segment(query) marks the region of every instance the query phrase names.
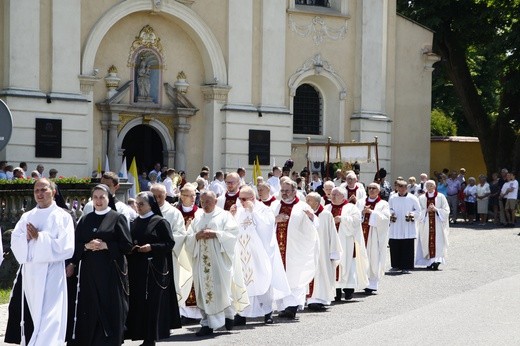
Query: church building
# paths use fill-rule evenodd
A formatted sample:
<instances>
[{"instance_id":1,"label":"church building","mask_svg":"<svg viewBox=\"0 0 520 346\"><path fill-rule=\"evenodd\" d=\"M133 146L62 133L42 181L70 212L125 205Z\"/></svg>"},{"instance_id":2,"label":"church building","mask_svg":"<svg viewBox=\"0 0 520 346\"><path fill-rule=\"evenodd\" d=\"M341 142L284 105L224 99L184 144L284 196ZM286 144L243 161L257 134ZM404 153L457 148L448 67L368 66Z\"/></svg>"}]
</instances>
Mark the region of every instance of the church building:
<instances>
[{"instance_id":1,"label":"church building","mask_svg":"<svg viewBox=\"0 0 520 346\"><path fill-rule=\"evenodd\" d=\"M156 162L187 172L188 180L193 181L204 164L214 170L235 171L239 165L245 167L250 181L253 161L258 156L264 177L274 162L279 166L292 157L298 170L307 165L305 142L326 143L330 136L332 143L371 142L377 137L379 163L389 174L407 176L429 171L430 154L431 67L439 58L430 51L434 32L396 13L396 0L3 0L0 5L0 98L6 102L13 115L13 136L0 157L15 165L25 160L31 170L39 163L55 168L64 176L88 177L107 156L111 170L118 171L124 156L129 164L135 156L140 171L150 171ZM370 181L375 171L374 165L361 163L362 181Z\"/></svg>"}]
</instances>

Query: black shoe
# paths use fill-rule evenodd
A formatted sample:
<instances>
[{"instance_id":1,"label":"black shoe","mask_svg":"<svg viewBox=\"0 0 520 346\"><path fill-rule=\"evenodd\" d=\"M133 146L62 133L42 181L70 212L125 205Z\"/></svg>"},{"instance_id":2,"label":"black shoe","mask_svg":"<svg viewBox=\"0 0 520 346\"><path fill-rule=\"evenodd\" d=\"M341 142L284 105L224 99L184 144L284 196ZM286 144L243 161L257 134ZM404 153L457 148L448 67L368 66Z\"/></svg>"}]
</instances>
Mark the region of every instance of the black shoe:
<instances>
[{"instance_id":1,"label":"black shoe","mask_svg":"<svg viewBox=\"0 0 520 346\"><path fill-rule=\"evenodd\" d=\"M264 323L267 324L274 324L274 321L272 317L272 312L269 313L264 316Z\"/></svg>"},{"instance_id":2,"label":"black shoe","mask_svg":"<svg viewBox=\"0 0 520 346\"><path fill-rule=\"evenodd\" d=\"M375 289L365 288L364 291L365 291L365 295L371 295L376 294L373 292L377 292L376 291Z\"/></svg>"},{"instance_id":3,"label":"black shoe","mask_svg":"<svg viewBox=\"0 0 520 346\"><path fill-rule=\"evenodd\" d=\"M205 336L213 334L213 329L208 327L209 326L203 326L194 334L197 336Z\"/></svg>"},{"instance_id":4,"label":"black shoe","mask_svg":"<svg viewBox=\"0 0 520 346\"><path fill-rule=\"evenodd\" d=\"M141 346L154 346L156 345L155 341L146 340L141 344L139 345Z\"/></svg>"},{"instance_id":5,"label":"black shoe","mask_svg":"<svg viewBox=\"0 0 520 346\"><path fill-rule=\"evenodd\" d=\"M241 316L237 314L234 317L234 326L242 326L246 325L246 317Z\"/></svg>"},{"instance_id":6,"label":"black shoe","mask_svg":"<svg viewBox=\"0 0 520 346\"><path fill-rule=\"evenodd\" d=\"M227 329L229 331L233 329L234 325L234 321L233 319L225 318L225 325L226 331Z\"/></svg>"},{"instance_id":7,"label":"black shoe","mask_svg":"<svg viewBox=\"0 0 520 346\"><path fill-rule=\"evenodd\" d=\"M288 307L283 311L279 313L278 317L282 318L291 319L295 319L297 308L297 306L292 306Z\"/></svg>"},{"instance_id":8,"label":"black shoe","mask_svg":"<svg viewBox=\"0 0 520 346\"><path fill-rule=\"evenodd\" d=\"M322 311L326 309L324 305L325 304L317 303L311 303L307 306L309 310L316 311Z\"/></svg>"},{"instance_id":9,"label":"black shoe","mask_svg":"<svg viewBox=\"0 0 520 346\"><path fill-rule=\"evenodd\" d=\"M347 300L347 301L352 299L353 297L354 289L348 288L347 289L343 289L343 290L345 294L345 300Z\"/></svg>"},{"instance_id":10,"label":"black shoe","mask_svg":"<svg viewBox=\"0 0 520 346\"><path fill-rule=\"evenodd\" d=\"M337 288L336 291L335 301L338 302L340 302L341 301L342 293L341 289L339 288Z\"/></svg>"},{"instance_id":11,"label":"black shoe","mask_svg":"<svg viewBox=\"0 0 520 346\"><path fill-rule=\"evenodd\" d=\"M440 264L440 262L435 262L430 266L432 266L432 270L437 271Z\"/></svg>"}]
</instances>

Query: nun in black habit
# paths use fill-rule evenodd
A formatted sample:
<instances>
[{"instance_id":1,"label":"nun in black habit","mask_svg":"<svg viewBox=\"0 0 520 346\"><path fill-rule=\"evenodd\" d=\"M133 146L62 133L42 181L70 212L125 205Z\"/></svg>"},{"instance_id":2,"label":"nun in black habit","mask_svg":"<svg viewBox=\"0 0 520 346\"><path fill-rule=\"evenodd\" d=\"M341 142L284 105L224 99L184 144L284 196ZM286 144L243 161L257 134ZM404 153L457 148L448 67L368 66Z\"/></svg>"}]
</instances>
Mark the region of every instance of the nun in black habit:
<instances>
[{"instance_id":1,"label":"nun in black habit","mask_svg":"<svg viewBox=\"0 0 520 346\"><path fill-rule=\"evenodd\" d=\"M76 305L69 315L74 316L72 330L68 345L119 345L123 342L125 322L128 312L128 273L125 255L131 251L133 246L126 218L109 207L109 202L111 195L109 188L102 183L93 188L92 197L94 211L81 219L77 226L75 236L75 252L71 262L78 270L78 289L76 293Z\"/></svg>"},{"instance_id":2,"label":"nun in black habit","mask_svg":"<svg viewBox=\"0 0 520 346\"><path fill-rule=\"evenodd\" d=\"M181 328L179 311L173 278L172 251L174 243L169 223L163 218L158 205L150 191L138 193L136 201L139 217L134 220L131 229L131 234L134 246L132 253L128 255L130 291L130 308L128 317L126 338L134 340L144 340L143 345L155 345L155 341L170 337L170 329Z\"/></svg>"}]
</instances>

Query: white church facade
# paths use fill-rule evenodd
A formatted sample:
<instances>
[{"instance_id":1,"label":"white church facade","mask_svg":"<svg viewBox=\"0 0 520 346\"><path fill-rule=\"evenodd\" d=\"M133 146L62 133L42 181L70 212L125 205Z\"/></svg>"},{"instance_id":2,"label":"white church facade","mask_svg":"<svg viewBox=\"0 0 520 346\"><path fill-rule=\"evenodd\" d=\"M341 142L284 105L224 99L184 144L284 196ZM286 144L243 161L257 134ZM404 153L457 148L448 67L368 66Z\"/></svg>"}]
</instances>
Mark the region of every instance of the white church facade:
<instances>
[{"instance_id":1,"label":"white church facade","mask_svg":"<svg viewBox=\"0 0 520 346\"><path fill-rule=\"evenodd\" d=\"M430 145L431 70L437 57L431 53L433 32L397 14L394 0L5 0L0 5L1 30L0 79L0 96L11 109L13 116L13 136L0 157L15 165L26 160L30 169L38 163L57 168L61 175L88 176L107 155L112 170L118 169L124 156L129 161L135 156L140 170L150 170L155 162L188 172L188 180L194 180L203 164L217 170L234 171L239 166L245 166L251 178L251 158L260 155L264 175L275 160L278 165L292 157L298 170L306 164L305 142L309 136L312 142L326 142L329 137L336 142L366 142L378 138L379 165L392 174L407 176L429 171ZM374 171L373 165L363 171L367 182Z\"/></svg>"}]
</instances>

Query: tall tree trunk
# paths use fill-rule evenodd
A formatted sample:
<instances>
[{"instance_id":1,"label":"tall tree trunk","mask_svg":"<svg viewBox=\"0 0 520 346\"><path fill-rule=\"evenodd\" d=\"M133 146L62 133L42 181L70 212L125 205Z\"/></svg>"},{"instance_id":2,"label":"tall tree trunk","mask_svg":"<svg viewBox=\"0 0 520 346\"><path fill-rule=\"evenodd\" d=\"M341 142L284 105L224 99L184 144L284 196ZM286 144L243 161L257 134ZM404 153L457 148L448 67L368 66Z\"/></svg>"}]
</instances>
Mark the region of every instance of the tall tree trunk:
<instances>
[{"instance_id":1,"label":"tall tree trunk","mask_svg":"<svg viewBox=\"0 0 520 346\"><path fill-rule=\"evenodd\" d=\"M466 61L466 50L458 44L454 35L449 30L437 36L438 49L445 62L443 65L446 70L448 76L453 83L454 88L461 102L465 118L472 129L477 135L480 141L480 146L488 173L496 171L498 162L497 151L500 140L507 137L498 135L508 130L498 121L493 123L483 106L481 98L472 78L469 67ZM507 146L500 146L504 152L505 157L511 157L512 142Z\"/></svg>"}]
</instances>

